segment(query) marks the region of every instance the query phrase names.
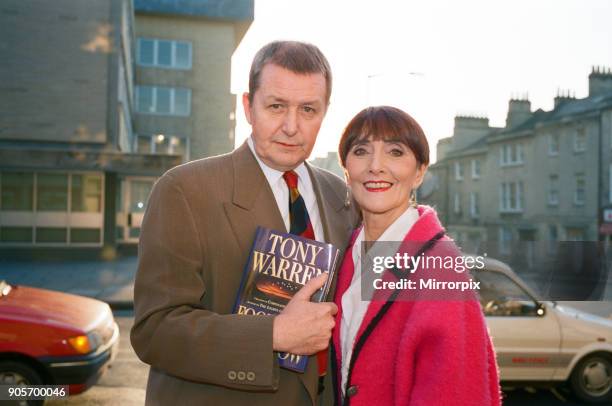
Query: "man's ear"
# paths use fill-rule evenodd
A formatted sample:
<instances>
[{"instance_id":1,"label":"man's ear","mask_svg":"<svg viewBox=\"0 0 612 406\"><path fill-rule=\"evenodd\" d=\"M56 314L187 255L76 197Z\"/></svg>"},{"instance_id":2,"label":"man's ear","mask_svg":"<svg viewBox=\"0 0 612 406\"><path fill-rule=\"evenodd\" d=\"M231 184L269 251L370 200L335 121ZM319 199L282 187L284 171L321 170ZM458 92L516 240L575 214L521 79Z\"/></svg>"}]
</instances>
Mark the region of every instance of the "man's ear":
<instances>
[{"instance_id":1,"label":"man's ear","mask_svg":"<svg viewBox=\"0 0 612 406\"><path fill-rule=\"evenodd\" d=\"M251 115L251 105L249 99L249 94L248 92L244 92L242 96L243 109L244 109L246 119L249 124L252 124Z\"/></svg>"}]
</instances>

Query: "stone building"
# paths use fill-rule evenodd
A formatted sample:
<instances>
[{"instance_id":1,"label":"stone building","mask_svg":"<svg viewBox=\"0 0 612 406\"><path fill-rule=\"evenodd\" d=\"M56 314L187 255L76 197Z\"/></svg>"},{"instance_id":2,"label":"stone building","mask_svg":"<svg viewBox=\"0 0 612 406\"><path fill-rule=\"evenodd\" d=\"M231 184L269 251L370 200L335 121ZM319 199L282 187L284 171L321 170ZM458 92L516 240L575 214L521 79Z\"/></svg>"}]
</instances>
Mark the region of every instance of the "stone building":
<instances>
[{"instance_id":1,"label":"stone building","mask_svg":"<svg viewBox=\"0 0 612 406\"><path fill-rule=\"evenodd\" d=\"M604 68L593 68L589 78L589 95L582 99L577 99L568 92L557 94L552 111L532 110L528 99L510 99L505 128L490 127L486 118L472 117L456 117L453 136L439 141L437 162L429 168L431 173L422 189L421 200L437 207L448 230L463 246L466 252L488 251L505 260L520 251L527 266L533 266L537 254L554 251L559 241L590 241L609 240L612 228L604 216L612 205L612 71Z\"/></svg>"}]
</instances>

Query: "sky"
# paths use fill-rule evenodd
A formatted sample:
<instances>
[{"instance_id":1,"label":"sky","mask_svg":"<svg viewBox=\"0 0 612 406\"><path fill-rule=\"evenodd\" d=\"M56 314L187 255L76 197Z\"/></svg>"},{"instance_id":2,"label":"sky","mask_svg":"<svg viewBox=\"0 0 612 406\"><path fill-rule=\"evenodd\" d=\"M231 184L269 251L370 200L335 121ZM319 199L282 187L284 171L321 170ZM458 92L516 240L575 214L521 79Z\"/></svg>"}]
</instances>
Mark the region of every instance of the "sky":
<instances>
[{"instance_id":1,"label":"sky","mask_svg":"<svg viewBox=\"0 0 612 406\"><path fill-rule=\"evenodd\" d=\"M367 105L393 105L409 113L421 124L430 143L431 159L435 162L435 146L438 139L452 136L455 115L487 116L491 126L504 127L509 98L528 96L533 110L552 110L554 96L560 91L569 91L579 99L588 95L588 75L594 65L612 67L612 0L430 0L426 1L400 0L365 1L361 0L255 0L255 20L232 57L232 93L237 94L236 127L236 145L241 144L250 132L242 108L240 95L248 89L248 73L253 55L267 42L279 39L307 41L317 45L330 61L334 80L331 103L311 157L324 156L330 151L335 151L342 131L351 118Z\"/></svg>"}]
</instances>

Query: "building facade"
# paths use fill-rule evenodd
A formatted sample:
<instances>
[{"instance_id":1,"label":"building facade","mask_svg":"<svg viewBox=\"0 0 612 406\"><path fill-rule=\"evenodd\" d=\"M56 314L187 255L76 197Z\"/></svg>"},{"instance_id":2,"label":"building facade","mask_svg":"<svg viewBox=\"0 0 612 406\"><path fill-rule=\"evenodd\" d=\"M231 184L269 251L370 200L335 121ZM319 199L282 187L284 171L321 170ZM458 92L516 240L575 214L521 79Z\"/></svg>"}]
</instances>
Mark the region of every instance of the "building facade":
<instances>
[{"instance_id":1,"label":"building facade","mask_svg":"<svg viewBox=\"0 0 612 406\"><path fill-rule=\"evenodd\" d=\"M456 117L454 136L439 141L437 162L432 167L420 199L437 207L448 230L468 252L488 252L506 260L520 252L527 267L535 266L535 258L547 251L554 251L560 241L594 241L609 240L610 228L604 215L612 203L612 71L604 68L594 68L589 77L589 96L580 100L568 94L560 94L556 96L553 110L532 112L530 102L525 99L510 100L505 128L491 128L485 118Z\"/></svg>"},{"instance_id":2,"label":"building facade","mask_svg":"<svg viewBox=\"0 0 612 406\"><path fill-rule=\"evenodd\" d=\"M233 123L230 117L233 106L221 98L195 96L186 99L182 90L192 83L150 82L150 74L137 64L138 50L134 5L131 0L62 0L58 2L39 0L5 0L0 11L0 111L0 256L31 258L69 257L112 258L120 247L133 247L138 240L142 215L154 180L170 168L193 157L189 149L191 141L181 138L192 134L183 131L180 123L173 127L168 124L177 118L167 112L168 102L181 119L183 112L222 111L225 124L215 123L209 134L223 133L226 138ZM229 95L230 57L240 36L232 32L229 39L220 40L228 30L223 30L210 41L221 41L217 58L218 72L215 78ZM141 102L150 103L139 91L140 77L144 84L156 90L155 109L140 114ZM207 142L195 157L231 149L221 142ZM173 61L184 62L185 48L180 43L171 42ZM241 20L235 29L243 34L247 26ZM253 2L243 2L244 6L252 17ZM154 57L161 57L167 44L163 42ZM204 2L211 9L224 1ZM181 2L146 2L171 4L177 7ZM165 33L158 34L148 36L162 39ZM205 80L192 75L191 81ZM192 59L192 68L201 62ZM192 121L186 127L197 127Z\"/></svg>"}]
</instances>

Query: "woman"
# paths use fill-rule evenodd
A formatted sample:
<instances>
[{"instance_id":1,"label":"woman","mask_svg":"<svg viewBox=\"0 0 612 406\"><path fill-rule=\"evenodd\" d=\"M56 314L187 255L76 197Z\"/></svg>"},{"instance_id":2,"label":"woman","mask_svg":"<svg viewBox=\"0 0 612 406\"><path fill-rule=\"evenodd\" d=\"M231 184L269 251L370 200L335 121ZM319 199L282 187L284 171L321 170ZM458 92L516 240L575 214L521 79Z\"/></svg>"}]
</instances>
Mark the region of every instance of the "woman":
<instances>
[{"instance_id":1,"label":"woman","mask_svg":"<svg viewBox=\"0 0 612 406\"><path fill-rule=\"evenodd\" d=\"M383 241L399 241L397 253L418 256L460 256L459 250L446 235L432 207L415 205L415 190L421 183L427 169L429 152L428 143L418 123L406 113L393 107L368 107L355 116L347 126L340 141L339 154L352 194L362 211L363 225L354 232L339 273L335 301L339 309L333 334L332 360L337 403L344 405L462 405L471 406L500 405L500 391L495 356L479 303L472 291L460 297L428 297L422 292L403 301L401 289L373 293L362 299L361 284L362 275L371 275L371 269L361 270L361 247L363 242L368 249L366 256L379 251ZM469 280L469 275L450 271L452 280ZM394 278L390 269L381 275L386 279ZM413 277L425 275L417 267ZM437 270L438 277L449 270Z\"/></svg>"}]
</instances>

